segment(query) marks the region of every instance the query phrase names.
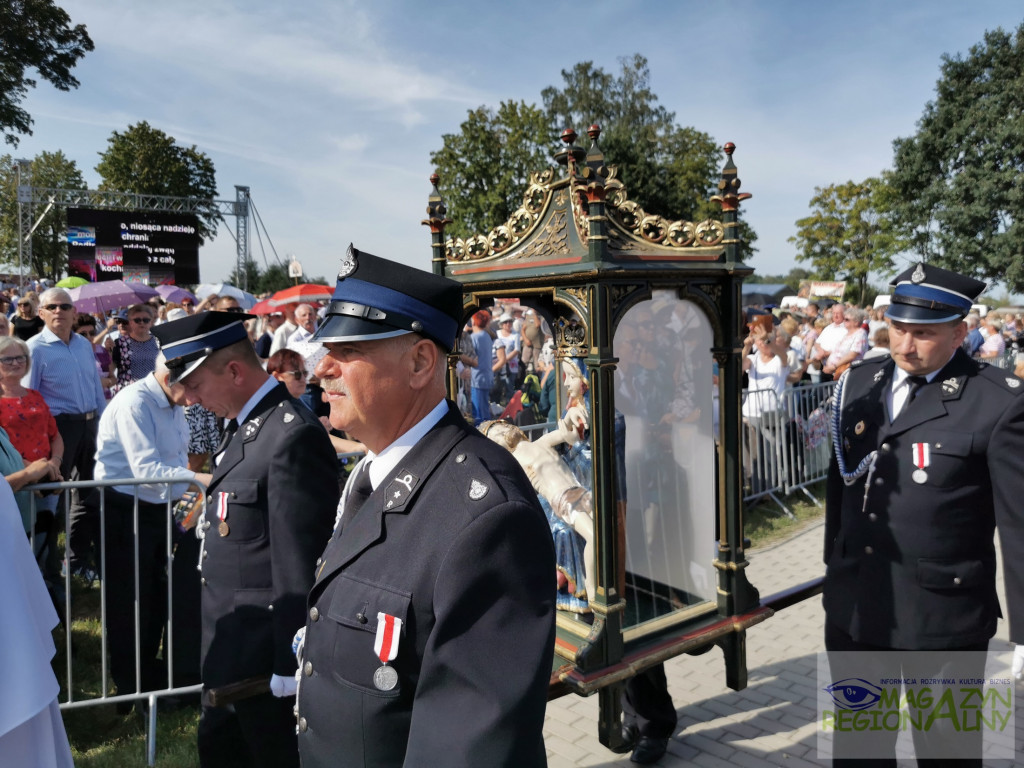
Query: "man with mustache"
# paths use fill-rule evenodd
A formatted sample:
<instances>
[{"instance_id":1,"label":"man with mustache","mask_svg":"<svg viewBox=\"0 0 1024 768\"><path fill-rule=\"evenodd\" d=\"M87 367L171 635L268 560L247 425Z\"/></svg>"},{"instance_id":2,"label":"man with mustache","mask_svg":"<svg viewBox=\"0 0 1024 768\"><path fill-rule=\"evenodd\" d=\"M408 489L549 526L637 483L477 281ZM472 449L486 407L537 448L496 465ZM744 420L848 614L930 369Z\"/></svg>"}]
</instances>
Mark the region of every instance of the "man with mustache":
<instances>
[{"instance_id":1,"label":"man with mustache","mask_svg":"<svg viewBox=\"0 0 1024 768\"><path fill-rule=\"evenodd\" d=\"M454 281L349 248L343 261L334 296L315 338L329 350L316 369L331 407L331 423L368 447L367 458L353 471L334 532L317 568L300 655L298 706L299 747L304 768L339 765L385 768L404 766L509 766L533 768L547 764L542 732L554 644L554 553L547 522L528 479L512 455L474 430L446 395L447 359L463 321L462 286Z\"/></svg>"},{"instance_id":2,"label":"man with mustache","mask_svg":"<svg viewBox=\"0 0 1024 768\"><path fill-rule=\"evenodd\" d=\"M269 680L259 693L234 701L231 708L204 706L198 732L200 762L204 768L246 766L299 767L293 711L296 663L291 646L295 628L303 622L306 595L312 585L316 559L328 537L339 494L336 457L325 430L310 409L290 397L284 385L262 370L244 323L254 317L240 312L206 312L157 326L153 331L161 341L172 383L182 383L188 404L197 403L229 421L223 440L211 457L212 472L205 518L199 525L204 540L202 557L202 680L207 690L261 678Z\"/></svg>"}]
</instances>

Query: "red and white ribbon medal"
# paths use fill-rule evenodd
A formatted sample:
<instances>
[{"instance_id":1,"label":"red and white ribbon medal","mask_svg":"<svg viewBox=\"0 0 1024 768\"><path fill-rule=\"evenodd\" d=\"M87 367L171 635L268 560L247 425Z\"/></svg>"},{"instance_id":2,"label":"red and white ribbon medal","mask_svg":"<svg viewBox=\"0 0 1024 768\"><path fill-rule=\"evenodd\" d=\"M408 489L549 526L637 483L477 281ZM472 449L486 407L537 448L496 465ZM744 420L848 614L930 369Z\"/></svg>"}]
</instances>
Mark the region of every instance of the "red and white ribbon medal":
<instances>
[{"instance_id":1,"label":"red and white ribbon medal","mask_svg":"<svg viewBox=\"0 0 1024 768\"><path fill-rule=\"evenodd\" d=\"M224 537L228 536L230 529L227 522L228 512L228 503L229 493L225 492L219 492L217 502L217 515L220 522L218 526L219 536Z\"/></svg>"},{"instance_id":2,"label":"red and white ribbon medal","mask_svg":"<svg viewBox=\"0 0 1024 768\"><path fill-rule=\"evenodd\" d=\"M924 484L928 479L928 474L924 469L930 465L930 447L928 443L912 443L913 459L913 463L916 468L912 474L912 478L915 483Z\"/></svg>"},{"instance_id":3,"label":"red and white ribbon medal","mask_svg":"<svg viewBox=\"0 0 1024 768\"><path fill-rule=\"evenodd\" d=\"M374 646L374 652L383 665L374 672L373 683L377 689L383 691L389 691L395 688L399 680L397 671L387 663L397 657L402 624L402 620L396 617L379 611L377 615L378 622Z\"/></svg>"}]
</instances>

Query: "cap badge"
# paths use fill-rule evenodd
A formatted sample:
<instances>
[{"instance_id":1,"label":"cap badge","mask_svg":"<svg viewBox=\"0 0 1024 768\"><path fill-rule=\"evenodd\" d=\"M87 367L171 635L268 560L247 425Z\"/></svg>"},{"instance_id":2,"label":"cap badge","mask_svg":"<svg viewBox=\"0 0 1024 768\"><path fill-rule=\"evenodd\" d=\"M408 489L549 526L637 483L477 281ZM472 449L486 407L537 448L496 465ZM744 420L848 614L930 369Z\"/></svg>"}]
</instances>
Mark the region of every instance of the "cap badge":
<instances>
[{"instance_id":1,"label":"cap badge","mask_svg":"<svg viewBox=\"0 0 1024 768\"><path fill-rule=\"evenodd\" d=\"M488 486L479 480L473 479L470 486L469 495L470 499L476 501L482 499L487 494L489 489Z\"/></svg>"},{"instance_id":2,"label":"cap badge","mask_svg":"<svg viewBox=\"0 0 1024 768\"><path fill-rule=\"evenodd\" d=\"M337 278L342 279L352 274L357 269L357 261L356 252L351 243L347 249L345 254L342 258Z\"/></svg>"},{"instance_id":3,"label":"cap badge","mask_svg":"<svg viewBox=\"0 0 1024 768\"><path fill-rule=\"evenodd\" d=\"M1018 388L1021 384L1021 380L1015 377L1006 377L1006 383L1009 387L1014 388Z\"/></svg>"},{"instance_id":4,"label":"cap badge","mask_svg":"<svg viewBox=\"0 0 1024 768\"><path fill-rule=\"evenodd\" d=\"M911 281L916 284L918 284L924 281L926 276L923 267L923 265L919 263L914 271L911 276Z\"/></svg>"}]
</instances>

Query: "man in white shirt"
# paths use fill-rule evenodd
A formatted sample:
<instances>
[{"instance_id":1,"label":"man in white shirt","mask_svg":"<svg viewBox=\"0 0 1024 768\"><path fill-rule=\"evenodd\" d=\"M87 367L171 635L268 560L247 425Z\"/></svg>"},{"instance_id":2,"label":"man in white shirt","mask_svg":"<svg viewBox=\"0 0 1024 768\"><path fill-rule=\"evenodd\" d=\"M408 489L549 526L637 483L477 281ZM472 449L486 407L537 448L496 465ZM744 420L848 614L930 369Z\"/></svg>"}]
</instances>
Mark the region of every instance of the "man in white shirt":
<instances>
[{"instance_id":1,"label":"man in white shirt","mask_svg":"<svg viewBox=\"0 0 1024 768\"><path fill-rule=\"evenodd\" d=\"M296 344L310 341L316 329L316 322L317 318L315 309L310 304L299 304L295 310L294 315L297 327L287 338L286 346L291 347Z\"/></svg>"},{"instance_id":2,"label":"man in white shirt","mask_svg":"<svg viewBox=\"0 0 1024 768\"><path fill-rule=\"evenodd\" d=\"M104 547L106 572L102 574L107 592L107 631L111 657L111 674L120 695L136 691L134 612L135 600L135 557L138 552L138 590L141 691L165 687L166 681L165 660L158 659L162 634L167 618L167 578L172 569L187 568L194 571L194 563L167 559L168 503L180 498L193 480L208 483L211 476L187 470L188 429L183 412L184 388L169 385L169 373L162 355L157 358L155 370L146 377L128 385L110 402L99 421L94 477L98 480L133 477L181 483L114 487L95 492L85 501L90 513L99 517L101 506L105 513ZM135 522L135 490L138 494L138 518ZM198 652L198 635L194 644Z\"/></svg>"}]
</instances>

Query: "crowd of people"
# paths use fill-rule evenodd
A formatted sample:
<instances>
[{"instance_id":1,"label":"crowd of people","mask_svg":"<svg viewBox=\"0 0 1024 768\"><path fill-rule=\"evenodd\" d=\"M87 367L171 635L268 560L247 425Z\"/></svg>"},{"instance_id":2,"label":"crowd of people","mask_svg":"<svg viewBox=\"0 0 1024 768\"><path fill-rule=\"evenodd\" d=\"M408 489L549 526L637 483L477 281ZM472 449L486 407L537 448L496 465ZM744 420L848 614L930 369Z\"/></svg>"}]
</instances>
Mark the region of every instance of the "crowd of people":
<instances>
[{"instance_id":1,"label":"crowd of people","mask_svg":"<svg viewBox=\"0 0 1024 768\"><path fill-rule=\"evenodd\" d=\"M553 649L558 573L570 574L580 596L595 593L594 522L586 473L573 472L560 451L586 443L591 413L583 362L564 359L565 411L555 412L556 378L550 329L532 309L479 310L464 327L461 284L349 248L331 301L322 308L300 303L258 319L229 296L207 298L195 308L140 302L104 318L77 312L67 291L54 287L16 297L17 314L0 340L0 523L33 543L0 560L11 571L4 612L45 638L60 617L39 589L59 590L61 564L90 586L98 574L106 591L111 676L125 711L145 692L202 681L204 692L196 742L202 766L327 766L344 757L362 765L545 765L542 730ZM982 284L941 270L920 267L898 279L892 306L881 314L835 303L820 319L816 307L751 317L742 356L748 392L742 415L754 431L768 429L762 394L806 381L835 380L850 393L837 398L834 427L840 435L830 473L826 519L825 644L839 670L844 652L895 649L982 650L995 628L993 528L1001 528L1013 640L1020 639L1019 515L1012 504L1019 482L1020 379L982 362L1006 352L990 339L1008 332L992 318L972 320L968 310ZM654 406L637 400L654 374L662 381L658 421L697 421L702 411L685 396L715 374L692 366L686 339L672 338L677 356L654 362L652 313L641 306L621 328L623 374L615 382L622 417L650 421ZM71 765L51 673L43 673L16 713L0 720L0 751ZM639 764L660 760L677 726L660 665L626 683L622 745ZM14 495L33 482L72 478L112 483L106 490L20 500ZM176 500L203 490L208 501L201 515L185 509L169 529L166 515ZM572 568L566 568L553 517L582 539ZM557 427L532 443L513 423L524 415ZM449 351L458 354L459 402L446 398ZM24 657L47 666L53 643L32 642ZM688 317L677 306L661 319L678 336ZM921 533L959 529L955 548ZM345 479L338 453L365 453ZM69 526L62 554L56 537L66 516ZM914 599L892 599L895 582ZM173 641L175 665L168 670L168 639ZM921 521L903 526L896 511Z\"/></svg>"},{"instance_id":2,"label":"crowd of people","mask_svg":"<svg viewBox=\"0 0 1024 768\"><path fill-rule=\"evenodd\" d=\"M476 312L462 330L459 343L459 361L457 367L459 382L458 403L463 413L477 425L498 417L510 419L520 426L554 421L557 415L554 343L548 322L533 309L511 304L495 315L486 308Z\"/></svg>"},{"instance_id":3,"label":"crowd of people","mask_svg":"<svg viewBox=\"0 0 1024 768\"><path fill-rule=\"evenodd\" d=\"M198 302L188 297L178 305L155 298L101 314L79 312L65 289L38 283L39 290L0 289L0 470L13 494L17 520L30 545L27 549L58 618L64 613L67 572L87 589L101 580L107 601L106 622L111 676L118 694L127 696L172 685L178 687L200 682L201 617L199 613L201 578L195 568L202 544L190 524L175 524L171 545L177 568L167 558L167 505L212 482L211 468L226 425L226 417L171 384L160 332L178 322L207 315L235 319L248 344L291 323L276 352L266 344L254 362L260 374L301 407L327 444L334 487L339 476L338 454L363 452L363 446L329 425L329 408L313 374L321 345L308 343L318 321L316 308L306 304L287 305L269 316L238 315L243 311L236 297L211 295ZM163 485L123 485L90 492L30 493L23 488L34 483L69 480L96 481L135 477L160 481ZM167 580L173 580L174 669L167 675ZM118 700L118 712L130 713L135 703L129 698ZM139 607L138 660L134 624L136 599ZM68 515L63 547L58 539Z\"/></svg>"}]
</instances>

